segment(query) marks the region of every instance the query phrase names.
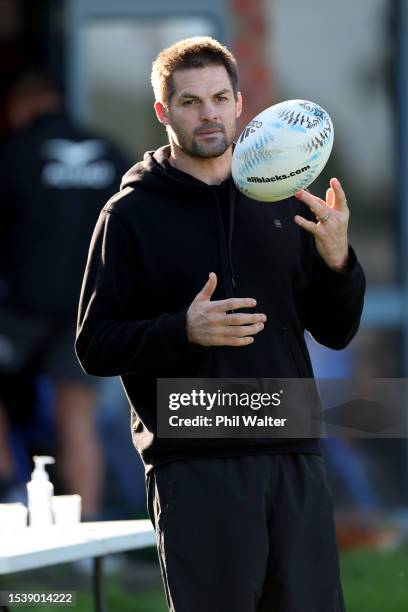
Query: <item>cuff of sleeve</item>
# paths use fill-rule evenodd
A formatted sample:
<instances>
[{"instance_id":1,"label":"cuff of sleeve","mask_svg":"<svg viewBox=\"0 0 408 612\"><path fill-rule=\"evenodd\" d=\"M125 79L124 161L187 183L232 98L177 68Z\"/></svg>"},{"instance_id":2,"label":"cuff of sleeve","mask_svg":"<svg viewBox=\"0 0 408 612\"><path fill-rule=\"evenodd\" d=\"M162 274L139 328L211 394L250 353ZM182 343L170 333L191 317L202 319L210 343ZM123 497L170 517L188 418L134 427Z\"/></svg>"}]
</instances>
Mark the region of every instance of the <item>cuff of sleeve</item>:
<instances>
[{"instance_id":1,"label":"cuff of sleeve","mask_svg":"<svg viewBox=\"0 0 408 612\"><path fill-rule=\"evenodd\" d=\"M342 272L336 271L329 267L318 252L317 255L319 262L319 280L324 282L327 285L334 288L340 289L361 276L363 277L363 273L353 248L349 244L347 270Z\"/></svg>"},{"instance_id":2,"label":"cuff of sleeve","mask_svg":"<svg viewBox=\"0 0 408 612\"><path fill-rule=\"evenodd\" d=\"M160 332L163 338L166 338L166 343L163 347L164 351L168 352L172 362L177 362L186 354L190 352L204 352L208 347L192 344L188 341L187 332L187 323L186 318L187 312L186 310L179 313L171 315L167 314L162 315L161 320Z\"/></svg>"},{"instance_id":3,"label":"cuff of sleeve","mask_svg":"<svg viewBox=\"0 0 408 612\"><path fill-rule=\"evenodd\" d=\"M183 316L183 327L185 338L185 340L187 344L187 350L194 353L199 353L207 351L210 347L208 346L204 346L197 344L190 343L188 339L187 332L187 310L186 310L181 313Z\"/></svg>"}]
</instances>

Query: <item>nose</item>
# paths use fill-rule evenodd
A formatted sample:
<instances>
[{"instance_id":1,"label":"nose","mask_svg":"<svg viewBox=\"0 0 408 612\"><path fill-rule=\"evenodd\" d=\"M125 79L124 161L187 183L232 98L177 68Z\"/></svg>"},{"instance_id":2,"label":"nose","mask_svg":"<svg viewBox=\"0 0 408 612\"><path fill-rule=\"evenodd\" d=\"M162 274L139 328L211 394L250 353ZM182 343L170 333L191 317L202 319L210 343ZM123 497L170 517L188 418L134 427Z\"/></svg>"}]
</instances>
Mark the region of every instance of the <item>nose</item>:
<instances>
[{"instance_id":1,"label":"nose","mask_svg":"<svg viewBox=\"0 0 408 612\"><path fill-rule=\"evenodd\" d=\"M204 101L201 105L200 111L201 111L200 115L200 119L203 121L213 121L218 119L219 118L218 111L216 106L213 102L209 101Z\"/></svg>"}]
</instances>

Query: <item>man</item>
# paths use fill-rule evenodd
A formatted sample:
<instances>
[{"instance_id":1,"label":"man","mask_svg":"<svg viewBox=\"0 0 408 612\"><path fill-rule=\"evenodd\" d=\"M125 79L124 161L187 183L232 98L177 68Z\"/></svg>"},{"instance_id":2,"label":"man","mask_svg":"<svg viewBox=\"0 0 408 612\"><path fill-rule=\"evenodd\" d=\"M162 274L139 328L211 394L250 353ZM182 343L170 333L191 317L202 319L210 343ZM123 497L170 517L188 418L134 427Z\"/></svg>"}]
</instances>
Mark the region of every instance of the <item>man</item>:
<instances>
[{"instance_id":1,"label":"man","mask_svg":"<svg viewBox=\"0 0 408 612\"><path fill-rule=\"evenodd\" d=\"M166 127L170 145L146 156L128 172L122 183L122 190L107 203L100 217L92 241L81 297L76 350L85 371L99 376L121 375L131 406L133 438L146 466L149 511L157 533L158 549L169 609L176 612L324 612L344 610L331 506L317 439L170 439L157 437L156 378L233 377L312 378L313 374L302 334L306 327L320 343L336 348L344 347L357 331L363 301L364 275L347 240L348 206L339 180L332 179L326 202L306 192L272 206L252 201L236 191L230 177L233 140L242 105L235 59L227 49L208 36L182 40L161 52L153 64L152 78L157 118Z\"/></svg>"},{"instance_id":2,"label":"man","mask_svg":"<svg viewBox=\"0 0 408 612\"><path fill-rule=\"evenodd\" d=\"M109 198L115 191L126 166L124 158L106 140L84 131L73 124L63 109L63 100L46 75L39 71L30 71L20 77L9 92L6 111L11 130L10 138L3 142L0 151L0 202L2 214L0 249L0 439L4 442L0 456L0 481L12 482L16 472L11 451L6 443L8 434L6 410L13 421L20 419L13 413L21 395L20 386L40 374L44 374L55 383L55 406L57 442L57 467L65 492L81 494L84 519L95 519L100 514L103 476L103 463L94 413L96 397L94 380L84 374L78 363L73 349L77 306L90 237L101 209L101 200ZM19 412L27 414L27 406L20 401Z\"/></svg>"}]
</instances>

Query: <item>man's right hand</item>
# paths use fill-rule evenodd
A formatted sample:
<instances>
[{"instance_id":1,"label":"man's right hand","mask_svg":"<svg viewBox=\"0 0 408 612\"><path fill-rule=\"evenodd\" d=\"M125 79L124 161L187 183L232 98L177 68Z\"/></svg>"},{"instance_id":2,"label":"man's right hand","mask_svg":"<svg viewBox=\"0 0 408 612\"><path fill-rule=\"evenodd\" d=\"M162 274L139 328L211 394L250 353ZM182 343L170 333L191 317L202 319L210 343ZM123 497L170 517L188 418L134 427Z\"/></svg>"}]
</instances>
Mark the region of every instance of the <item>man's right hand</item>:
<instances>
[{"instance_id":1,"label":"man's right hand","mask_svg":"<svg viewBox=\"0 0 408 612\"><path fill-rule=\"evenodd\" d=\"M190 343L205 346L231 346L236 347L248 345L255 341L253 336L263 330L264 323L267 319L266 315L258 313L254 314L238 313L226 314L231 311L243 308L251 308L256 306L256 300L249 298L229 298L224 300L210 301L217 285L217 278L215 273L211 271L208 281L192 302L187 312L187 335Z\"/></svg>"}]
</instances>

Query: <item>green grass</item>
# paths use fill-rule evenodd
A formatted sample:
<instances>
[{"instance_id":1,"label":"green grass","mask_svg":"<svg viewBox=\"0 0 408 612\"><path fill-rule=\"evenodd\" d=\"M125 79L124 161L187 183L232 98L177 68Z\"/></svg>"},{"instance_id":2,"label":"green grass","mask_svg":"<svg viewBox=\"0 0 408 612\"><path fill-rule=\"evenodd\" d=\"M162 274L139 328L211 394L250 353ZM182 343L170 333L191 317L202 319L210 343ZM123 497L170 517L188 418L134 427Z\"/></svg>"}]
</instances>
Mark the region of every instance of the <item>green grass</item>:
<instances>
[{"instance_id":1,"label":"green grass","mask_svg":"<svg viewBox=\"0 0 408 612\"><path fill-rule=\"evenodd\" d=\"M408 612L408 550L395 552L376 552L360 550L341 554L342 579L347 608L347 612ZM135 583L137 568L133 567L127 572L126 577L122 574L106 578L107 608L109 612L168 612L157 568L152 570L158 579L147 588ZM93 612L93 599L91 591L91 579L87 577L72 577L72 585L67 580L69 565L52 568L45 574L43 569L40 574L22 573L18 575L3 578L1 582L1 590L36 590L49 590L56 589L77 591L77 605L71 609L77 612ZM15 607L11 610L30 610L38 612L47 612L58 607L39 607Z\"/></svg>"},{"instance_id":2,"label":"green grass","mask_svg":"<svg viewBox=\"0 0 408 612\"><path fill-rule=\"evenodd\" d=\"M129 595L125 597L117 592L111 591L108 595L108 609L114 611L116 610L122 612L168 612L168 608L165 599L164 592L161 588L149 591L140 594L136 597L133 595Z\"/></svg>"},{"instance_id":3,"label":"green grass","mask_svg":"<svg viewBox=\"0 0 408 612\"><path fill-rule=\"evenodd\" d=\"M343 586L347 608L347 612L408 612L408 550L403 550L396 552L376 552L360 550L342 554L341 561Z\"/></svg>"}]
</instances>

